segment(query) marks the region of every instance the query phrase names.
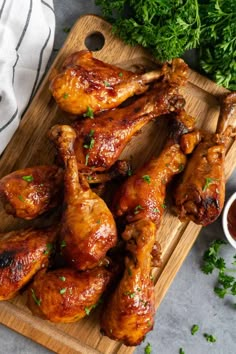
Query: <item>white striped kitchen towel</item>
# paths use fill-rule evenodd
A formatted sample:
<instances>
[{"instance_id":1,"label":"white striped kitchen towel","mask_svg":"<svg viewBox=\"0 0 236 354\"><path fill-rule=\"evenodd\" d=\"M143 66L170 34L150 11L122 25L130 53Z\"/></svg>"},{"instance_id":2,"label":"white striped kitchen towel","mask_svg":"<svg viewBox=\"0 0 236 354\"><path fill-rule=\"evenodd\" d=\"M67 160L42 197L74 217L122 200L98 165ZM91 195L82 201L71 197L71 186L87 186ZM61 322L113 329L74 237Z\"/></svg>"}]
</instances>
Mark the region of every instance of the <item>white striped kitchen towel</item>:
<instances>
[{"instance_id":1,"label":"white striped kitchen towel","mask_svg":"<svg viewBox=\"0 0 236 354\"><path fill-rule=\"evenodd\" d=\"M44 72L53 47L55 28L55 17L53 5L53 0L0 0L0 155L12 137L18 126L23 112L35 93L41 78Z\"/></svg>"}]
</instances>

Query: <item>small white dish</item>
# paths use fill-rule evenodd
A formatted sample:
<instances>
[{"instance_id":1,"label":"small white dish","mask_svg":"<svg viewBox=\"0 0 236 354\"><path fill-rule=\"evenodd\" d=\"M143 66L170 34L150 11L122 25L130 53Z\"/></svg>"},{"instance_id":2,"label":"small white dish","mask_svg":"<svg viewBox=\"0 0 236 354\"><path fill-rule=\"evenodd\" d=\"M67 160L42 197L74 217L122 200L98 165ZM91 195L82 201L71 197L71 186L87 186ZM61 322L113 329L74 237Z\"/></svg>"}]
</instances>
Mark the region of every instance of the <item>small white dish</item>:
<instances>
[{"instance_id":1,"label":"small white dish","mask_svg":"<svg viewBox=\"0 0 236 354\"><path fill-rule=\"evenodd\" d=\"M234 192L225 204L222 217L222 224L225 235L229 243L236 249L236 239L234 239L229 230L228 223L228 217L229 211L233 203L236 199L236 192ZM235 226L236 224L236 219L235 221Z\"/></svg>"}]
</instances>

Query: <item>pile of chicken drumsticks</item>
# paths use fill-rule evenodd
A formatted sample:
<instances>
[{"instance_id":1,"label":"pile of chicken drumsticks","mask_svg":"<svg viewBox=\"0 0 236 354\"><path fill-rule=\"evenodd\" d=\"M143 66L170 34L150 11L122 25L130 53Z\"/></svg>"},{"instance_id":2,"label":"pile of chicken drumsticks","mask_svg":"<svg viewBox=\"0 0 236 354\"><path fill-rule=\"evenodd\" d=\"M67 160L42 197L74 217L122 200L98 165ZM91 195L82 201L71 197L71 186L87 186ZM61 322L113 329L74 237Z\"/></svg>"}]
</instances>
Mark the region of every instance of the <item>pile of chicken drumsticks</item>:
<instances>
[{"instance_id":1,"label":"pile of chicken drumsticks","mask_svg":"<svg viewBox=\"0 0 236 354\"><path fill-rule=\"evenodd\" d=\"M0 180L0 197L6 213L29 220L62 206L58 223L46 228L37 229L29 228L0 234L0 300L12 299L27 284L28 306L32 313L53 322L75 322L86 316L103 300L100 325L102 333L129 346L138 345L153 327L155 312L154 283L152 277L152 269L161 265L161 247L158 241L158 231L163 213L167 187L178 173L180 177L174 182L173 208L181 221L191 220L204 226L214 221L220 214L224 204L225 189L224 160L227 144L230 138L235 135L234 130L227 122L236 110L236 93L232 92L220 97L220 111L216 134L195 128L195 119L185 111L185 101L179 90L188 81L188 67L182 59L175 59L170 63L165 63L160 69L140 74L125 70L95 59L90 51L80 51L69 56L59 71L51 78L50 91L60 109L69 113L73 120L70 125L54 125L47 134L57 150L58 164L30 167L13 172ZM145 125L161 116L168 120L169 132L165 145L158 157L152 158L131 174L129 162L118 159L132 137ZM118 178L118 187L108 205L93 186L114 178Z\"/></svg>"}]
</instances>

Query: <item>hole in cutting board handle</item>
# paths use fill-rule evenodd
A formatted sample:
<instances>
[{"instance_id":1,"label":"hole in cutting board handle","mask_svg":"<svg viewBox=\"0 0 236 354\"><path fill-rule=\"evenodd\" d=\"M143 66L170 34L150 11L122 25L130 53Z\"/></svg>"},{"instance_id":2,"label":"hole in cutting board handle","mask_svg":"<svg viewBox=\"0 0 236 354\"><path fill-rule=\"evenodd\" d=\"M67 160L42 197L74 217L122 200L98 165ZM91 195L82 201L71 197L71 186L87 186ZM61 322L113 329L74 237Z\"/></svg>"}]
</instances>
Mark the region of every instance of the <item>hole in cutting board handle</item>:
<instances>
[{"instance_id":1,"label":"hole in cutting board handle","mask_svg":"<svg viewBox=\"0 0 236 354\"><path fill-rule=\"evenodd\" d=\"M93 32L88 35L85 39L85 41L84 43L88 50L93 51L98 51L102 49L105 43L105 39L104 35L100 32L96 31L98 32Z\"/></svg>"}]
</instances>

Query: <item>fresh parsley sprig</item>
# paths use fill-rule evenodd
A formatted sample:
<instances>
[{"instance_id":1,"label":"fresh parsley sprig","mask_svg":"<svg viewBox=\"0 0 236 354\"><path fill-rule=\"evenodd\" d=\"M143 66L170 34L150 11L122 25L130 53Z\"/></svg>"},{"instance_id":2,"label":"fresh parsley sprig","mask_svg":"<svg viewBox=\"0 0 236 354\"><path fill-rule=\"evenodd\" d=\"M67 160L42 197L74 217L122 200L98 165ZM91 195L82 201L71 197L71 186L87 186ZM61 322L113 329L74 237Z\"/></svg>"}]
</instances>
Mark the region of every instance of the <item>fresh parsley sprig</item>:
<instances>
[{"instance_id":1,"label":"fresh parsley sprig","mask_svg":"<svg viewBox=\"0 0 236 354\"><path fill-rule=\"evenodd\" d=\"M214 240L204 254L203 259L204 262L202 267L202 271L206 274L211 274L215 270L219 271L218 272L217 285L215 286L214 291L220 298L224 298L226 294L227 295L231 295L236 296L236 279L234 275L230 275L227 273L236 273L236 268L230 268L230 269L226 267L226 263L223 257L219 255L222 245L226 245L226 242L222 240ZM235 262L236 256L235 254L232 264L234 266L236 265Z\"/></svg>"}]
</instances>

